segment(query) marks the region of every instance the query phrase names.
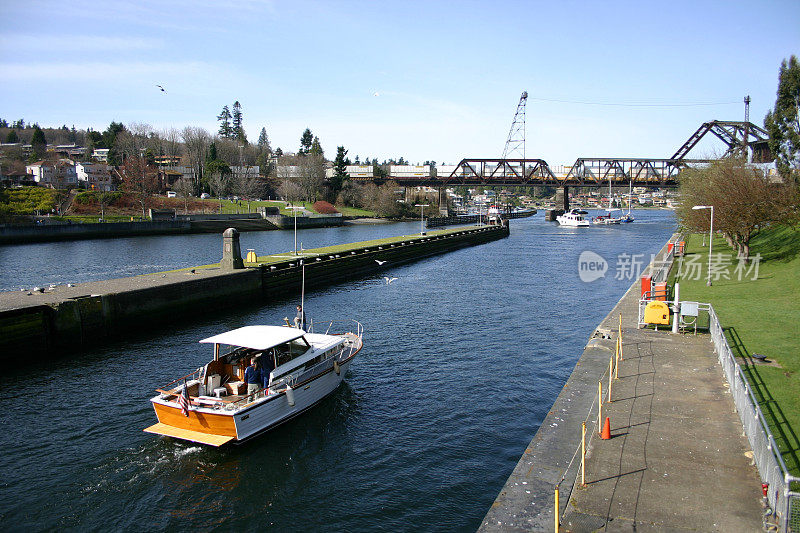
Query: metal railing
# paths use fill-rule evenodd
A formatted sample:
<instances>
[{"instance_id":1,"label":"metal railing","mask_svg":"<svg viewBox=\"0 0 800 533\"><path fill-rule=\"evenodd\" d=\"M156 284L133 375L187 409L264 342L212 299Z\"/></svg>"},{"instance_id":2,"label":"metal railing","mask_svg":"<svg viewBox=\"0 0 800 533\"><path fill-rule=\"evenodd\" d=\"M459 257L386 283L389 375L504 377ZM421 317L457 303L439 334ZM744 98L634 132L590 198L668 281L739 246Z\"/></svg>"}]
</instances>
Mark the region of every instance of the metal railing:
<instances>
[{"instance_id":1,"label":"metal railing","mask_svg":"<svg viewBox=\"0 0 800 533\"><path fill-rule=\"evenodd\" d=\"M767 486L767 499L777 518L780 530L784 532L800 532L800 493L792 492L791 487L792 482L800 482L800 478L790 475L775 440L743 371L735 358L713 307L709 304L709 328L718 358L730 387L731 393L753 453L755 462L762 480Z\"/></svg>"},{"instance_id":2,"label":"metal railing","mask_svg":"<svg viewBox=\"0 0 800 533\"><path fill-rule=\"evenodd\" d=\"M653 290L656 283L660 283L666 281L675 257L675 246L674 246L666 252L660 261L654 258L650 267L651 269L651 290Z\"/></svg>"}]
</instances>

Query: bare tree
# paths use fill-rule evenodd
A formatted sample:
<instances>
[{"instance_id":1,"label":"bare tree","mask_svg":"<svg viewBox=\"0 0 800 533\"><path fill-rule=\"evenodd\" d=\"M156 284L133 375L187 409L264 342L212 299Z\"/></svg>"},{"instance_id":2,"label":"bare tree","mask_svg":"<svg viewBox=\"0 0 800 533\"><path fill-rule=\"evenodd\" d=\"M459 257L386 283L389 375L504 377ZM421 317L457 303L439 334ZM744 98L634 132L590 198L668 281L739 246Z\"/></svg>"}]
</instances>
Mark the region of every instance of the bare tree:
<instances>
[{"instance_id":1,"label":"bare tree","mask_svg":"<svg viewBox=\"0 0 800 533\"><path fill-rule=\"evenodd\" d=\"M151 165L149 165L144 157L139 157L131 156L126 159L124 164L116 171L123 184L123 188L133 196L140 205L142 210L142 217L146 218L146 210L148 206L152 195L157 192L159 183L156 169Z\"/></svg>"},{"instance_id":2,"label":"bare tree","mask_svg":"<svg viewBox=\"0 0 800 533\"><path fill-rule=\"evenodd\" d=\"M300 184L303 196L305 200L312 203L316 201L323 187L325 176L324 158L321 155L309 154L300 158L299 164Z\"/></svg>"},{"instance_id":3,"label":"bare tree","mask_svg":"<svg viewBox=\"0 0 800 533\"><path fill-rule=\"evenodd\" d=\"M125 157L142 157L148 148L152 149L151 142L151 138L154 131L152 127L148 124L134 122L126 126L124 130L117 135L115 142L120 153Z\"/></svg>"},{"instance_id":4,"label":"bare tree","mask_svg":"<svg viewBox=\"0 0 800 533\"><path fill-rule=\"evenodd\" d=\"M119 197L118 193L106 190L101 189L95 192L95 197L98 204L100 208L100 217L103 221L105 218L105 211L106 207Z\"/></svg>"},{"instance_id":5,"label":"bare tree","mask_svg":"<svg viewBox=\"0 0 800 533\"><path fill-rule=\"evenodd\" d=\"M253 199L261 196L264 189L264 185L255 171L255 167L248 166L241 169L234 175L233 184L234 192L239 196L247 201L248 205L248 214L250 211L250 203Z\"/></svg>"},{"instance_id":6,"label":"bare tree","mask_svg":"<svg viewBox=\"0 0 800 533\"><path fill-rule=\"evenodd\" d=\"M772 182L760 169L747 165L743 160L730 158L712 163L706 168L686 170L680 174L681 205L677 213L683 226L694 231L708 231L710 224L710 211L691 209L696 205L714 205L714 228L722 233L743 259L749 260L750 240L761 228L777 223L791 222L792 217L796 217L798 201L796 188L789 184Z\"/></svg>"},{"instance_id":7,"label":"bare tree","mask_svg":"<svg viewBox=\"0 0 800 533\"><path fill-rule=\"evenodd\" d=\"M205 129L197 127L187 127L182 130L181 135L183 139L189 165L192 169L194 176L196 192L199 192L206 157L212 138L210 134Z\"/></svg>"},{"instance_id":8,"label":"bare tree","mask_svg":"<svg viewBox=\"0 0 800 533\"><path fill-rule=\"evenodd\" d=\"M286 200L287 204L293 203L301 197L302 190L299 184L294 180L288 177L281 182L278 188L278 194Z\"/></svg>"},{"instance_id":9,"label":"bare tree","mask_svg":"<svg viewBox=\"0 0 800 533\"><path fill-rule=\"evenodd\" d=\"M161 137L163 140L163 149L164 155L171 159L179 158L182 155L181 134L176 128L167 128L161 133Z\"/></svg>"},{"instance_id":10,"label":"bare tree","mask_svg":"<svg viewBox=\"0 0 800 533\"><path fill-rule=\"evenodd\" d=\"M351 179L344 182L341 190L338 195L336 200L337 204L355 207L363 207L363 199L364 193L362 185L354 183Z\"/></svg>"},{"instance_id":11,"label":"bare tree","mask_svg":"<svg viewBox=\"0 0 800 533\"><path fill-rule=\"evenodd\" d=\"M396 217L401 216L403 212L402 207L403 204L398 203L398 197L395 191L397 190L397 184L393 182L389 182L381 186L369 184L364 187L363 193L363 207L374 211L381 216L390 217Z\"/></svg>"},{"instance_id":12,"label":"bare tree","mask_svg":"<svg viewBox=\"0 0 800 533\"><path fill-rule=\"evenodd\" d=\"M219 198L219 212L222 213L222 198L227 192L229 185L231 172L229 167L224 163L218 160L207 165L206 168L208 175L208 182L213 194Z\"/></svg>"},{"instance_id":13,"label":"bare tree","mask_svg":"<svg viewBox=\"0 0 800 533\"><path fill-rule=\"evenodd\" d=\"M193 195L194 189L194 185L190 179L185 177L182 177L176 181L173 187L178 196L184 199L184 214L188 214L188 199Z\"/></svg>"}]
</instances>

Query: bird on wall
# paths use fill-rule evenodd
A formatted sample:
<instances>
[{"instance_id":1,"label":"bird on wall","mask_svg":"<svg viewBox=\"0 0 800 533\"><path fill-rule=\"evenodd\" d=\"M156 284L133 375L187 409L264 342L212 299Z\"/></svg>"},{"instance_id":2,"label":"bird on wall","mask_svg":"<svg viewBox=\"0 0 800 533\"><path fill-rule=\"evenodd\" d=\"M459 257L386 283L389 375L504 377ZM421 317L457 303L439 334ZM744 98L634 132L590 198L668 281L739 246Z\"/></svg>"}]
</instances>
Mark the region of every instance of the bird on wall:
<instances>
[{"instance_id":1,"label":"bird on wall","mask_svg":"<svg viewBox=\"0 0 800 533\"><path fill-rule=\"evenodd\" d=\"M166 92L164 88L160 85L156 85L162 92Z\"/></svg>"}]
</instances>

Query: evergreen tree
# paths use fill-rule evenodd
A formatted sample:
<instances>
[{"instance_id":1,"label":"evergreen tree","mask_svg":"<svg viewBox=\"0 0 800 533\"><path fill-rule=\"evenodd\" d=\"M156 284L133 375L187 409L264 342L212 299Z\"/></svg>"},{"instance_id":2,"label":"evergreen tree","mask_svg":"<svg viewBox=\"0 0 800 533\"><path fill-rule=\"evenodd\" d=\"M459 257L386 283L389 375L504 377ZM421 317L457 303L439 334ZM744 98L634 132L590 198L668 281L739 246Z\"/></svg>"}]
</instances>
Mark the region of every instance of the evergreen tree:
<instances>
[{"instance_id":1,"label":"evergreen tree","mask_svg":"<svg viewBox=\"0 0 800 533\"><path fill-rule=\"evenodd\" d=\"M318 137L314 136L310 150L310 154L313 155L322 157L324 156L324 152L322 148Z\"/></svg>"},{"instance_id":2,"label":"evergreen tree","mask_svg":"<svg viewBox=\"0 0 800 533\"><path fill-rule=\"evenodd\" d=\"M232 126L231 137L235 138L245 143L247 142L246 135L243 128L243 117L239 100L233 103L232 118Z\"/></svg>"},{"instance_id":3,"label":"evergreen tree","mask_svg":"<svg viewBox=\"0 0 800 533\"><path fill-rule=\"evenodd\" d=\"M334 160L334 175L330 181L331 198L335 200L336 197L341 190L345 182L349 177L347 173L346 168L350 161L346 157L348 152L342 145L337 148L337 154Z\"/></svg>"},{"instance_id":4,"label":"evergreen tree","mask_svg":"<svg viewBox=\"0 0 800 533\"><path fill-rule=\"evenodd\" d=\"M798 174L800 170L800 64L793 54L788 61L784 60L781 65L779 75L779 82L774 110L768 112L765 118L765 129L770 133L769 147L776 160L776 165L780 173L787 177L793 174L795 180L800 181Z\"/></svg>"},{"instance_id":5,"label":"evergreen tree","mask_svg":"<svg viewBox=\"0 0 800 533\"><path fill-rule=\"evenodd\" d=\"M212 142L207 153L206 158L206 163L207 165L212 162L217 160L218 158L218 154L216 145L217 144Z\"/></svg>"},{"instance_id":6,"label":"evergreen tree","mask_svg":"<svg viewBox=\"0 0 800 533\"><path fill-rule=\"evenodd\" d=\"M19 142L19 138L17 133L16 130L12 129L8 132L5 142L8 143L17 143Z\"/></svg>"},{"instance_id":7,"label":"evergreen tree","mask_svg":"<svg viewBox=\"0 0 800 533\"><path fill-rule=\"evenodd\" d=\"M118 166L122 164L122 157L116 145L117 136L125 130L124 124L112 121L109 125L107 129L103 132L102 137L104 147L109 149L108 158L108 164L115 166ZM140 154L136 154L138 158Z\"/></svg>"},{"instance_id":8,"label":"evergreen tree","mask_svg":"<svg viewBox=\"0 0 800 533\"><path fill-rule=\"evenodd\" d=\"M4 119L0 119L0 126L1 128L5 128L9 127L9 126L8 122Z\"/></svg>"},{"instance_id":9,"label":"evergreen tree","mask_svg":"<svg viewBox=\"0 0 800 533\"><path fill-rule=\"evenodd\" d=\"M33 155L34 159L38 160L43 158L46 152L47 141L42 130L41 130L37 124L34 129L33 135L31 141L31 146L33 151Z\"/></svg>"},{"instance_id":10,"label":"evergreen tree","mask_svg":"<svg viewBox=\"0 0 800 533\"><path fill-rule=\"evenodd\" d=\"M281 148L279 147L278 147L275 152L276 157L281 157L283 156L283 152Z\"/></svg>"},{"instance_id":11,"label":"evergreen tree","mask_svg":"<svg viewBox=\"0 0 800 533\"><path fill-rule=\"evenodd\" d=\"M219 135L224 138L229 138L232 136L231 117L232 119L231 113L227 105L225 105L222 110L219 116L217 116L217 120L220 122Z\"/></svg>"},{"instance_id":12,"label":"evergreen tree","mask_svg":"<svg viewBox=\"0 0 800 533\"><path fill-rule=\"evenodd\" d=\"M310 129L306 128L301 137L299 154L307 154L310 152L313 142L314 137Z\"/></svg>"},{"instance_id":13,"label":"evergreen tree","mask_svg":"<svg viewBox=\"0 0 800 533\"><path fill-rule=\"evenodd\" d=\"M265 127L262 127L258 140L257 144L261 152L265 152L267 153L271 152L271 148L269 143L269 139Z\"/></svg>"}]
</instances>

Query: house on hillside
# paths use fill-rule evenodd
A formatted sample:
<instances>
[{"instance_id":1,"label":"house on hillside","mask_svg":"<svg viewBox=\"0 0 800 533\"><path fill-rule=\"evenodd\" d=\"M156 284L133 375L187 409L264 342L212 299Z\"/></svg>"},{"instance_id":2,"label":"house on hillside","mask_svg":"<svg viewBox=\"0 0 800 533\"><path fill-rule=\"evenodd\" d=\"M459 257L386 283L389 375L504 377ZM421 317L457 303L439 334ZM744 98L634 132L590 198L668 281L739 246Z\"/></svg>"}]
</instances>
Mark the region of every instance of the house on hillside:
<instances>
[{"instance_id":1,"label":"house on hillside","mask_svg":"<svg viewBox=\"0 0 800 533\"><path fill-rule=\"evenodd\" d=\"M26 166L26 172L38 185L58 189L68 189L77 188L78 183L75 165L70 159L59 159L55 161L40 161Z\"/></svg>"},{"instance_id":2,"label":"house on hillside","mask_svg":"<svg viewBox=\"0 0 800 533\"><path fill-rule=\"evenodd\" d=\"M110 191L114 190L112 175L112 167L103 163L85 163L77 163L75 167L78 183L89 190Z\"/></svg>"}]
</instances>

